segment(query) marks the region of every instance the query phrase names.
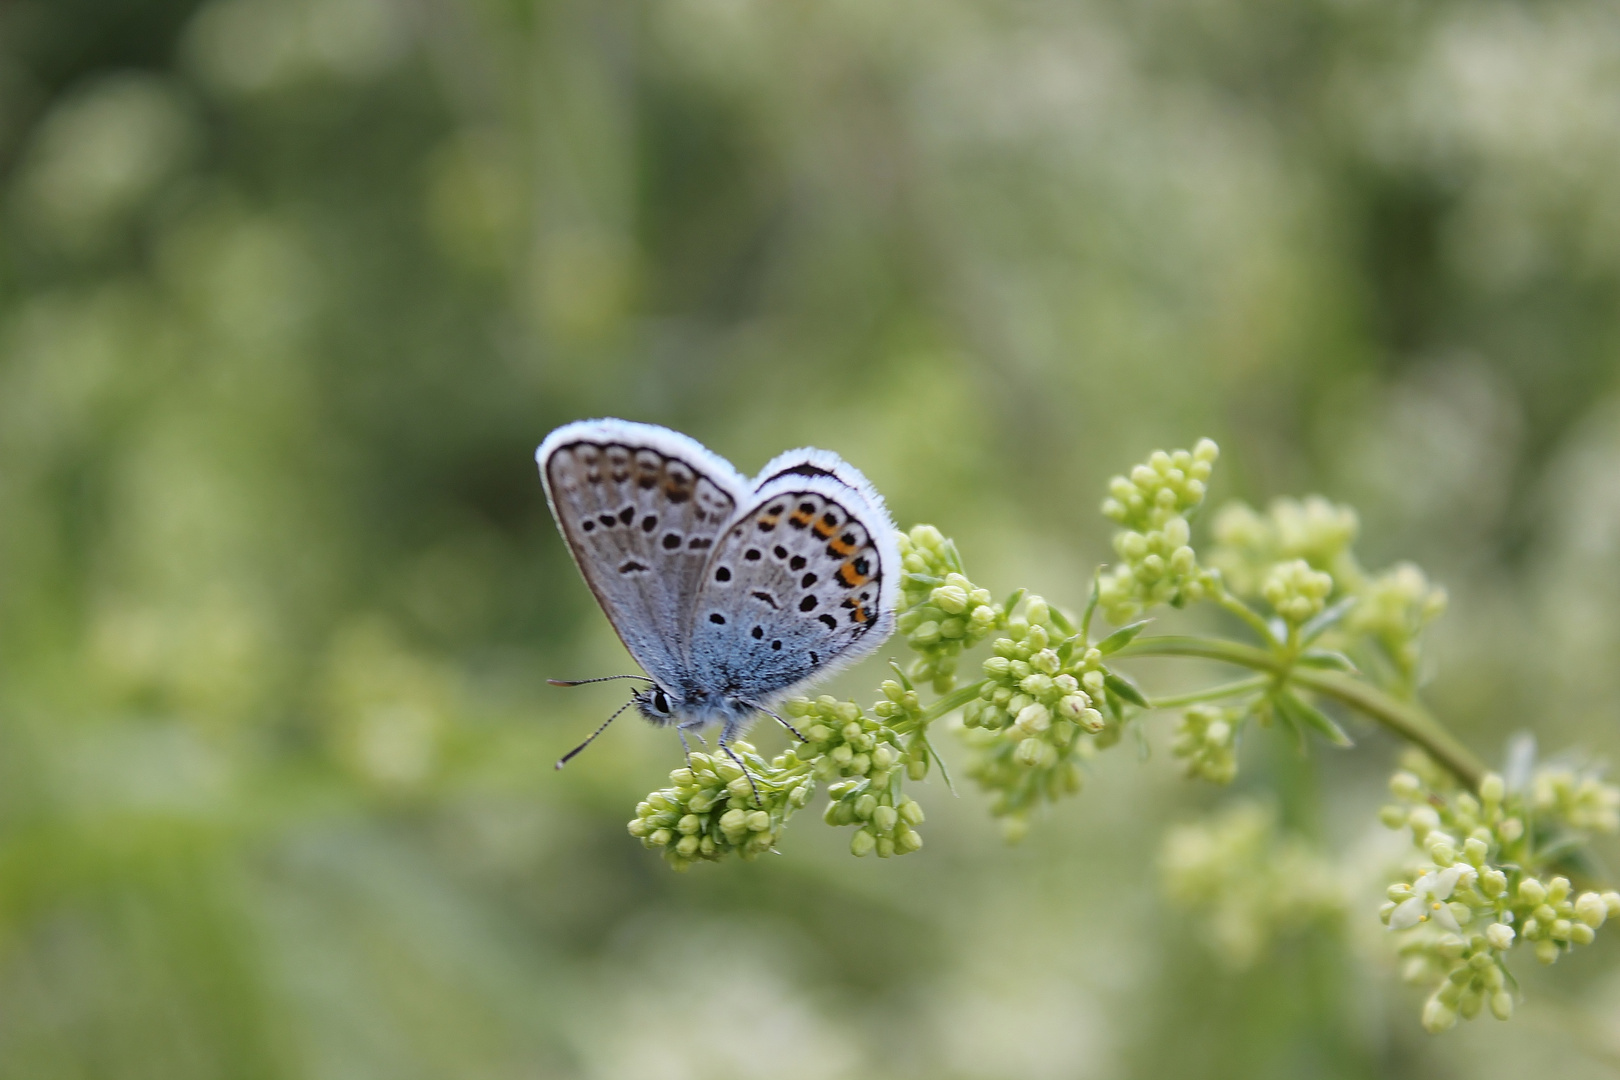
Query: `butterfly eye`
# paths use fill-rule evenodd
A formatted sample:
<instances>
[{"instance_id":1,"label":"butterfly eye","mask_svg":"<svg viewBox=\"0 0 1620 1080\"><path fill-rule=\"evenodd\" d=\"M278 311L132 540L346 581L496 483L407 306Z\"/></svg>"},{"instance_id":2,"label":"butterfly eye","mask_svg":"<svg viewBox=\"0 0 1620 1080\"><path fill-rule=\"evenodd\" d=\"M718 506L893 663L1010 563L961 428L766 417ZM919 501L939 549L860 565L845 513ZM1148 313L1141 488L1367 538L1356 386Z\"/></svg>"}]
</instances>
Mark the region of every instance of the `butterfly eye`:
<instances>
[{"instance_id":1,"label":"butterfly eye","mask_svg":"<svg viewBox=\"0 0 1620 1080\"><path fill-rule=\"evenodd\" d=\"M661 713L668 713L670 709L668 698L660 688L654 691L652 702L655 710Z\"/></svg>"}]
</instances>

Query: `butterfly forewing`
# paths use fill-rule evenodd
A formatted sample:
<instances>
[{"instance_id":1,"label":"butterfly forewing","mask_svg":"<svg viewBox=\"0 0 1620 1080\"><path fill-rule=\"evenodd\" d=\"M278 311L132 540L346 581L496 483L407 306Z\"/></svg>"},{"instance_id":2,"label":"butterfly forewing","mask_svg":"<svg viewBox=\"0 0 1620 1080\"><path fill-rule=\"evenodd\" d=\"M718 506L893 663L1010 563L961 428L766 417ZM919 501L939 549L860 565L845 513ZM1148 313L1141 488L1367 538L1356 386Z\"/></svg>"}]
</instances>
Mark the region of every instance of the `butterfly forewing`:
<instances>
[{"instance_id":1,"label":"butterfly forewing","mask_svg":"<svg viewBox=\"0 0 1620 1080\"><path fill-rule=\"evenodd\" d=\"M888 635L893 626L893 591L885 586L899 571L888 515L853 486L824 470L791 472L767 483L719 537L705 571L691 619L689 659L698 680L742 701L760 702L873 651Z\"/></svg>"},{"instance_id":2,"label":"butterfly forewing","mask_svg":"<svg viewBox=\"0 0 1620 1080\"><path fill-rule=\"evenodd\" d=\"M715 544L743 497L744 483L730 466L692 441L663 429L616 420L570 424L549 436L537 455L553 512L579 568L628 650L648 673L668 686L679 685L688 667L684 646L692 608Z\"/></svg>"}]
</instances>

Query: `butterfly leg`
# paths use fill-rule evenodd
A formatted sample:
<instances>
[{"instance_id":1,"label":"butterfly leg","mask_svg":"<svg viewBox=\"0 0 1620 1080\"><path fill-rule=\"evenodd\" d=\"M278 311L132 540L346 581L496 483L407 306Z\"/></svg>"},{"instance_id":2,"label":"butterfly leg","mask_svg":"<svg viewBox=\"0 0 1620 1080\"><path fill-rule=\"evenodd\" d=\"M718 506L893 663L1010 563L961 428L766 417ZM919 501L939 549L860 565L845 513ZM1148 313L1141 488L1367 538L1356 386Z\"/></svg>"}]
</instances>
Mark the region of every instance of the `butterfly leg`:
<instances>
[{"instance_id":1,"label":"butterfly leg","mask_svg":"<svg viewBox=\"0 0 1620 1080\"><path fill-rule=\"evenodd\" d=\"M719 746L742 771L752 789L756 806L763 808L763 803L758 786L751 772L740 758L734 752L723 735L719 740Z\"/></svg>"},{"instance_id":2,"label":"butterfly leg","mask_svg":"<svg viewBox=\"0 0 1620 1080\"><path fill-rule=\"evenodd\" d=\"M678 727L676 729L682 745L687 768L691 769L691 754L685 731Z\"/></svg>"},{"instance_id":3,"label":"butterfly leg","mask_svg":"<svg viewBox=\"0 0 1620 1080\"><path fill-rule=\"evenodd\" d=\"M770 709L756 703L745 702L750 707L768 715L774 719L793 735L802 743L810 741L787 720Z\"/></svg>"}]
</instances>

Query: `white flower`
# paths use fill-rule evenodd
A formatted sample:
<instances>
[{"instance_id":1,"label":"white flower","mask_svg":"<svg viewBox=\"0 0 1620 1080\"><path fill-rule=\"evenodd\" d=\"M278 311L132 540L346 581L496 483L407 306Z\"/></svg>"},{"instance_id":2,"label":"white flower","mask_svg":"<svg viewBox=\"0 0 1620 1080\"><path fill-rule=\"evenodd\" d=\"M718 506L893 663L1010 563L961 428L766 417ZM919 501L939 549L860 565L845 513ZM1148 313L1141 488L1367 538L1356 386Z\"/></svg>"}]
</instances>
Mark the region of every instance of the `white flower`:
<instances>
[{"instance_id":1,"label":"white flower","mask_svg":"<svg viewBox=\"0 0 1620 1080\"><path fill-rule=\"evenodd\" d=\"M1465 867L1454 866L1424 874L1412 885L1413 895L1399 904L1391 914L1388 925L1391 930L1403 930L1429 920L1454 933L1460 933L1460 926L1450 906L1446 902L1464 874Z\"/></svg>"}]
</instances>

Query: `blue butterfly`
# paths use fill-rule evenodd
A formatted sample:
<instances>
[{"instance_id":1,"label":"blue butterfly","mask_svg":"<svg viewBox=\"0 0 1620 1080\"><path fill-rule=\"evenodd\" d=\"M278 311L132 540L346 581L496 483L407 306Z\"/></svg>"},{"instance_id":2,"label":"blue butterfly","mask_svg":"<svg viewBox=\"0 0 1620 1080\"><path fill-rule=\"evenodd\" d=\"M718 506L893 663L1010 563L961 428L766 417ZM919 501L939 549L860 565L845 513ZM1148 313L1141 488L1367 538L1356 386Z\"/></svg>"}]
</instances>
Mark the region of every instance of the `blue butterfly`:
<instances>
[{"instance_id":1,"label":"blue butterfly","mask_svg":"<svg viewBox=\"0 0 1620 1080\"><path fill-rule=\"evenodd\" d=\"M829 451L801 448L776 457L750 482L725 460L685 435L654 425L604 419L570 423L550 433L535 454L550 508L579 569L627 650L647 674L648 685L627 702L656 725L673 725L683 735L719 724L721 749L737 760L729 745L758 714L772 715L775 702L877 649L893 632L900 565L895 529L880 496L859 472ZM604 730L618 712L557 764L559 768Z\"/></svg>"}]
</instances>

